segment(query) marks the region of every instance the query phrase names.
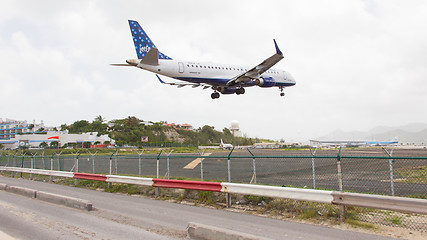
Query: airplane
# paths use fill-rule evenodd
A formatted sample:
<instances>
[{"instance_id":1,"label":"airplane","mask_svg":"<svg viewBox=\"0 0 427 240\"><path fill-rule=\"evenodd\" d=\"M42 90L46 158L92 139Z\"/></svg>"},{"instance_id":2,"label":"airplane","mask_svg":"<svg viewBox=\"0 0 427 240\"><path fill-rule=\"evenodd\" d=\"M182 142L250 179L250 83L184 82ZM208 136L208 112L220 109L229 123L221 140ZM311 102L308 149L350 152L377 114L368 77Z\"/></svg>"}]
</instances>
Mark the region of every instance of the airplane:
<instances>
[{"instance_id":1,"label":"airplane","mask_svg":"<svg viewBox=\"0 0 427 240\"><path fill-rule=\"evenodd\" d=\"M357 140L353 141L344 141L324 140L310 140L310 142L315 143L322 145L337 146L370 146L368 145L373 146L371 145L377 146L394 145L399 143L397 136L390 141L368 141L360 140L362 141Z\"/></svg>"},{"instance_id":2,"label":"airplane","mask_svg":"<svg viewBox=\"0 0 427 240\"><path fill-rule=\"evenodd\" d=\"M248 67L207 62L189 61L175 60L160 52L136 20L128 20L138 59L130 59L126 60L126 64L110 64L114 66L132 66L155 73L158 79L161 83L175 86L179 88L186 86L191 86L192 88L201 87L205 89L211 88L214 92L210 95L212 99L220 98L220 94L235 94L239 95L245 93L245 87L259 86L263 88L278 87L281 91L280 95L285 96L283 89L297 84L291 74L286 71L278 69L271 68L284 57L275 40L273 39L275 47L276 53L259 64L254 67ZM159 75L168 77L186 82L187 83L171 82L164 82Z\"/></svg>"},{"instance_id":3,"label":"airplane","mask_svg":"<svg viewBox=\"0 0 427 240\"><path fill-rule=\"evenodd\" d=\"M233 145L231 144L224 144L222 138L221 141L220 147L224 150L230 149L229 150L233 149Z\"/></svg>"},{"instance_id":4,"label":"airplane","mask_svg":"<svg viewBox=\"0 0 427 240\"><path fill-rule=\"evenodd\" d=\"M399 143L398 138L399 137L396 137L394 138L390 141L366 141L365 144L370 145L376 145L380 146L385 145L390 145L397 144Z\"/></svg>"}]
</instances>

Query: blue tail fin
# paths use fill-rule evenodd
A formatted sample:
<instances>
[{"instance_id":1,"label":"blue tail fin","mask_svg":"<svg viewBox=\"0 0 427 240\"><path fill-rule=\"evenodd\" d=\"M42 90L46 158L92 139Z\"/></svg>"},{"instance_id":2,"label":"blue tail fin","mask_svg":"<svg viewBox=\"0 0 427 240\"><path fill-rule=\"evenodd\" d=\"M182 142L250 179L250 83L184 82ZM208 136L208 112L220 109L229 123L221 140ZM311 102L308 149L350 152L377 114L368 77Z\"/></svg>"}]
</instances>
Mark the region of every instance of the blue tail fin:
<instances>
[{"instance_id":1,"label":"blue tail fin","mask_svg":"<svg viewBox=\"0 0 427 240\"><path fill-rule=\"evenodd\" d=\"M138 57L138 59L143 59L148 52L151 48L157 48L148 36L141 27L137 21L132 20L128 20L135 47L136 52ZM160 52L157 54L159 55L159 59L165 59L172 60L171 58L167 56Z\"/></svg>"}]
</instances>

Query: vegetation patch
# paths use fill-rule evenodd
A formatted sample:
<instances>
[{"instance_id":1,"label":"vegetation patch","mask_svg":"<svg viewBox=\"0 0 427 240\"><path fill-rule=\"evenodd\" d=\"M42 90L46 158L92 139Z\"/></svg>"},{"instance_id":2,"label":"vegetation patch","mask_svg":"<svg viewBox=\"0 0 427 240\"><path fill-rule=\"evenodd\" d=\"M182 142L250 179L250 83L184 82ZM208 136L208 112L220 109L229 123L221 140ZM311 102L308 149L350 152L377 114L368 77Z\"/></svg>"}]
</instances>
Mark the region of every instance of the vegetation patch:
<instances>
[{"instance_id":1,"label":"vegetation patch","mask_svg":"<svg viewBox=\"0 0 427 240\"><path fill-rule=\"evenodd\" d=\"M402 217L396 216L392 216L388 217L384 220L389 222L396 225L400 225L402 222Z\"/></svg>"},{"instance_id":2,"label":"vegetation patch","mask_svg":"<svg viewBox=\"0 0 427 240\"><path fill-rule=\"evenodd\" d=\"M396 172L401 178L400 182L409 183L414 183L427 184L427 166L420 166L416 167L404 168L396 170Z\"/></svg>"}]
</instances>

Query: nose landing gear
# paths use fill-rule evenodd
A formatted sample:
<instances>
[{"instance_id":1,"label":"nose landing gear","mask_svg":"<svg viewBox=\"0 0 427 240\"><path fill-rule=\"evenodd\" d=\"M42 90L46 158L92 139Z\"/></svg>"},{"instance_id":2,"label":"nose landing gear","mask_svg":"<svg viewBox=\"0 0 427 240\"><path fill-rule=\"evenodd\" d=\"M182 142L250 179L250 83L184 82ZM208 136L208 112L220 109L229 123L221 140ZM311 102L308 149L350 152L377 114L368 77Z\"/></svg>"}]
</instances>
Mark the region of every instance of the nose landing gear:
<instances>
[{"instance_id":1,"label":"nose landing gear","mask_svg":"<svg viewBox=\"0 0 427 240\"><path fill-rule=\"evenodd\" d=\"M280 96L284 97L282 96L285 96L285 92L284 94L283 89L285 88L281 87L280 88L281 91Z\"/></svg>"}]
</instances>

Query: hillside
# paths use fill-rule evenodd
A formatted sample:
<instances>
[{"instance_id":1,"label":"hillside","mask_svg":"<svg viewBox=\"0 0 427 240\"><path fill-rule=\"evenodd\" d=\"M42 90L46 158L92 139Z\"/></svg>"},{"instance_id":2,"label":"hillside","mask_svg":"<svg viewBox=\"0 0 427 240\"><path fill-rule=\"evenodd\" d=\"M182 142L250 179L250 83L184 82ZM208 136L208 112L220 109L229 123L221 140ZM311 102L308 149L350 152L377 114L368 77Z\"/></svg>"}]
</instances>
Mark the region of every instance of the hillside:
<instances>
[{"instance_id":1,"label":"hillside","mask_svg":"<svg viewBox=\"0 0 427 240\"><path fill-rule=\"evenodd\" d=\"M403 143L416 144L427 144L427 124L423 123L412 123L406 125L393 127L385 126L379 126L365 132L361 131L353 131L347 132L339 130L334 131L329 134L317 139L321 140L369 140L384 141L388 141L398 136L399 142Z\"/></svg>"},{"instance_id":2,"label":"hillside","mask_svg":"<svg viewBox=\"0 0 427 240\"><path fill-rule=\"evenodd\" d=\"M173 145L183 144L184 145L219 145L221 138L225 142L235 145L250 145L256 142L255 139L233 136L229 129L225 128L221 131L214 130L214 127L206 125L200 128L190 130L178 127L164 126L164 122L150 122L144 121L133 116L130 116L124 119L117 119L105 123L100 115L91 123L85 120L79 120L70 125L65 124L61 125L61 131L66 129L71 133L96 132L99 134L108 134L111 138L115 140L117 145L148 146L146 145L158 146L166 144ZM148 142L141 141L143 137L148 137Z\"/></svg>"}]
</instances>

